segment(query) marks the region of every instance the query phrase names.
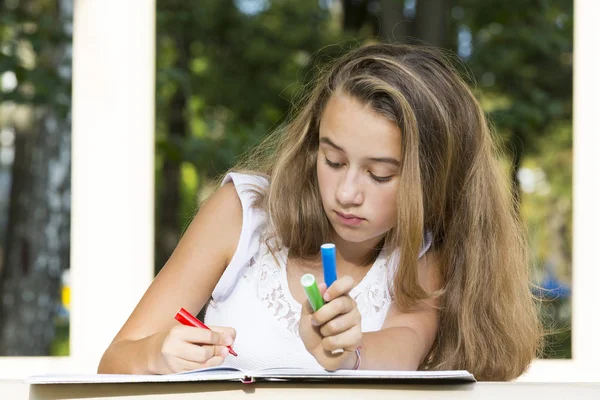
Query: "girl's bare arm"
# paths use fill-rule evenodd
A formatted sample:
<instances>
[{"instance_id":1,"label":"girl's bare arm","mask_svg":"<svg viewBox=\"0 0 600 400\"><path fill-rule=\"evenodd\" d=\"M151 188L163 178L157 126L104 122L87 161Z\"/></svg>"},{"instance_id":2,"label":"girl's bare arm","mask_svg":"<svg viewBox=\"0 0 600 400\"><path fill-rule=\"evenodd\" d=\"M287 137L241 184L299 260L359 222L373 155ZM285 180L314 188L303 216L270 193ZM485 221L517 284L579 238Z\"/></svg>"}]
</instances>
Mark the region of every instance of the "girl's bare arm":
<instances>
[{"instance_id":1,"label":"girl's bare arm","mask_svg":"<svg viewBox=\"0 0 600 400\"><path fill-rule=\"evenodd\" d=\"M422 303L411 313L400 312L394 304L391 306L381 331L370 332L363 334L363 346L361 354L361 369L416 370L429 352L437 334L439 313L437 307L439 303L435 300L427 300ZM434 254L429 253L419 261L419 284L429 293L443 288L443 281L438 271L437 259Z\"/></svg>"},{"instance_id":2,"label":"girl's bare arm","mask_svg":"<svg viewBox=\"0 0 600 400\"><path fill-rule=\"evenodd\" d=\"M168 261L154 280L130 316L105 352L98 367L98 373L166 373L181 369L193 369L205 356L207 362L210 357L217 356L209 364L223 362L217 358L223 346L234 338L235 332L228 330L224 333L212 333L206 330L179 326L173 317L180 307L184 307L193 314L197 314L209 299L217 283L236 250L242 226L242 207L233 184L229 183L221 188L205 202L185 233ZM206 343L207 347L192 360L179 359L182 354L188 354L197 347L184 347L195 343Z\"/></svg>"}]
</instances>

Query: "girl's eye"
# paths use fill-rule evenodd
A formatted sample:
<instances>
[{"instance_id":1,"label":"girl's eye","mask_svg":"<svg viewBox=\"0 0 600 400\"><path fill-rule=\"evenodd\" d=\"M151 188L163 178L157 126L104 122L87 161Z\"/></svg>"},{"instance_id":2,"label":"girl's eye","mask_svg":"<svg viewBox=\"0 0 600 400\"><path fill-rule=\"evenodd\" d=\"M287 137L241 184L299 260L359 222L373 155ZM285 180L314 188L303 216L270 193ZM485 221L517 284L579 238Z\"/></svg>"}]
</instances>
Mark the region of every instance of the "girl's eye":
<instances>
[{"instance_id":1,"label":"girl's eye","mask_svg":"<svg viewBox=\"0 0 600 400\"><path fill-rule=\"evenodd\" d=\"M383 183L387 182L391 180L393 176L390 176L382 177L372 174L374 173L369 172L370 175L373 180L378 183Z\"/></svg>"},{"instance_id":2,"label":"girl's eye","mask_svg":"<svg viewBox=\"0 0 600 400\"><path fill-rule=\"evenodd\" d=\"M338 163L330 161L329 159L325 158L325 161L327 165L335 169L341 168L343 165L342 163Z\"/></svg>"}]
</instances>

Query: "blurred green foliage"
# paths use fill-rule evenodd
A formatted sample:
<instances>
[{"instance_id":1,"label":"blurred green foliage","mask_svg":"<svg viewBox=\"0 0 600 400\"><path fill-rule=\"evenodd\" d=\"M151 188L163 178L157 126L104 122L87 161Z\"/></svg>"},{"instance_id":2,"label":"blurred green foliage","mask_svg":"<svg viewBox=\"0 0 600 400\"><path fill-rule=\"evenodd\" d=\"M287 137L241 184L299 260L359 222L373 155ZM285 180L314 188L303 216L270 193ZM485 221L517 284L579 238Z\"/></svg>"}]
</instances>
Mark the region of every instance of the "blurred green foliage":
<instances>
[{"instance_id":1,"label":"blurred green foliage","mask_svg":"<svg viewBox=\"0 0 600 400\"><path fill-rule=\"evenodd\" d=\"M58 110L64 115L70 112L71 86L70 72L66 74L68 79L62 79L57 70L52 68L53 62L52 58L57 56L49 50L58 48L62 44L71 42L72 38L65 34L62 26L57 24L58 10L57 0L9 0L0 2L0 77L8 72L15 75L16 85L10 90L0 90L0 102L29 105L33 106L37 105L52 104L54 109ZM70 69L70 65L64 66ZM5 121L0 121L0 125Z\"/></svg>"},{"instance_id":2,"label":"blurred green foliage","mask_svg":"<svg viewBox=\"0 0 600 400\"><path fill-rule=\"evenodd\" d=\"M369 40L375 40L382 27L376 24L385 13L400 11L398 24L433 24L437 21L415 18L420 2L400 2L400 6L374 0L350 1L303 1L299 0L261 1L221 1L185 2L173 0L158 0L157 33L157 214L177 207L178 233L184 230L202 198L214 188L214 179L234 163L241 153L257 142L282 120L290 108L293 97L309 81L311 72L332 57ZM507 151L507 165L530 232L533 280L540 283L550 262L567 286L571 272L572 56L573 1L525 0L520 2L455 0L444 22L449 31L444 45L459 54L466 66L462 71L480 99ZM551 357L569 357L570 339L568 331L556 329L556 335L548 337L548 345L544 352ZM559 319L546 324L555 328L569 327L571 309L566 301L557 314L544 302L544 313ZM163 169L168 161L179 163L181 184L168 181ZM162 202L160 193L166 189L179 191L181 197L177 204ZM173 125L174 104L183 108L183 125ZM160 269L172 249L158 253L156 269ZM422 38L393 36L396 41L420 42ZM422 32L427 30L408 26L394 32ZM169 226L163 230L158 224L157 235L169 233ZM180 126L184 132L174 132L172 126ZM185 101L175 102L178 92Z\"/></svg>"},{"instance_id":3,"label":"blurred green foliage","mask_svg":"<svg viewBox=\"0 0 600 400\"><path fill-rule=\"evenodd\" d=\"M234 163L242 152L257 143L285 118L293 99L310 80L311 73L329 59L377 36L383 29L377 23L397 12L398 32L422 32L414 25L440 22L416 17L425 1L336 0L157 0L156 83L156 159L157 271L162 266L204 196L213 188L216 178ZM466 66L465 73L507 149L507 167L521 199L521 210L528 225L532 256L533 281L540 282L549 267L568 286L571 274L572 210L571 191L572 151L572 91L573 3L569 0L526 0L509 2L502 0L454 0L443 18L448 31L443 46L459 53ZM45 48L68 39L53 25L56 0L0 0L0 77L12 72L17 82L15 89L0 91L1 101L34 106L48 102L69 107L70 86L36 60ZM549 325L560 328L545 352L551 357L570 357L570 304L563 300L558 306L544 304ZM69 330L59 326L60 338L52 351L63 355ZM415 42L421 38L396 36L394 40Z\"/></svg>"},{"instance_id":4,"label":"blurred green foliage","mask_svg":"<svg viewBox=\"0 0 600 400\"><path fill-rule=\"evenodd\" d=\"M234 1L210 0L195 2L172 0L159 0L157 14L157 154L159 159L169 159L191 163L202 177L212 178L227 169L244 149L256 143L280 121L289 107L290 100L306 79L299 75L302 67L306 67L312 54L338 39L330 21L330 13L315 2L293 1L274 1L265 11L255 15L247 15L241 12ZM184 94L183 111L185 120L184 131L175 138L168 130L172 99L179 90Z\"/></svg>"}]
</instances>

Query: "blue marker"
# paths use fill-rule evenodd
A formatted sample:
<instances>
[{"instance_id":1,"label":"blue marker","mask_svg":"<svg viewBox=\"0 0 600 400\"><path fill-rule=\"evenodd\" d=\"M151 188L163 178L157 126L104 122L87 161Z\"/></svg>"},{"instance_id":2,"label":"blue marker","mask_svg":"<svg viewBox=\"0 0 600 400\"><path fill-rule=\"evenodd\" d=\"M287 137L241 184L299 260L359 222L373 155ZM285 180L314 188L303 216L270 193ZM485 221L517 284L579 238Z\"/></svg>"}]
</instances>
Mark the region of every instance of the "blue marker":
<instances>
[{"instance_id":1,"label":"blue marker","mask_svg":"<svg viewBox=\"0 0 600 400\"><path fill-rule=\"evenodd\" d=\"M328 243L322 245L321 248L322 261L324 273L324 280L328 288L337 278L336 269L336 249L335 244Z\"/></svg>"}]
</instances>

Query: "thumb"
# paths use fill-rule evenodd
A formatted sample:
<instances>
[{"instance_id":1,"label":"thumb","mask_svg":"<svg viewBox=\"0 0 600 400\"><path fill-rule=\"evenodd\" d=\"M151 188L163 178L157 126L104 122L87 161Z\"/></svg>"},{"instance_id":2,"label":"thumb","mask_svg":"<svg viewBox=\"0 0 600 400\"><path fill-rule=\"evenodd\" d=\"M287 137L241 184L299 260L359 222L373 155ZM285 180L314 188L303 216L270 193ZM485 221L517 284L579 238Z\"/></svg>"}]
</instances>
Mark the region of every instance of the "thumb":
<instances>
[{"instance_id":1,"label":"thumb","mask_svg":"<svg viewBox=\"0 0 600 400\"><path fill-rule=\"evenodd\" d=\"M301 316L309 315L313 313L314 313L314 311L308 299L307 299L302 303Z\"/></svg>"},{"instance_id":2,"label":"thumb","mask_svg":"<svg viewBox=\"0 0 600 400\"><path fill-rule=\"evenodd\" d=\"M315 312L315 310L313 310L312 306L307 298L302 304L302 308L301 315L307 315L311 314ZM322 282L317 285L319 291L321 295L322 296L327 289L326 283Z\"/></svg>"},{"instance_id":3,"label":"thumb","mask_svg":"<svg viewBox=\"0 0 600 400\"><path fill-rule=\"evenodd\" d=\"M325 282L322 282L318 284L319 293L320 292L322 296L327 289L328 288Z\"/></svg>"},{"instance_id":4,"label":"thumb","mask_svg":"<svg viewBox=\"0 0 600 400\"><path fill-rule=\"evenodd\" d=\"M223 344L230 345L227 342L229 341L227 339L228 337L231 341L232 344L236 337L236 331L233 327L213 326L211 324L210 329L212 330L219 333L221 338L221 343Z\"/></svg>"}]
</instances>

